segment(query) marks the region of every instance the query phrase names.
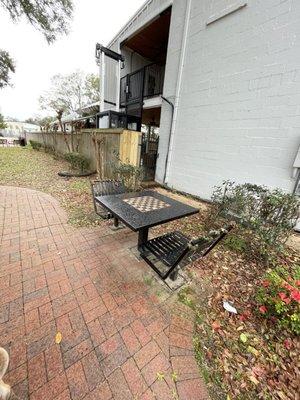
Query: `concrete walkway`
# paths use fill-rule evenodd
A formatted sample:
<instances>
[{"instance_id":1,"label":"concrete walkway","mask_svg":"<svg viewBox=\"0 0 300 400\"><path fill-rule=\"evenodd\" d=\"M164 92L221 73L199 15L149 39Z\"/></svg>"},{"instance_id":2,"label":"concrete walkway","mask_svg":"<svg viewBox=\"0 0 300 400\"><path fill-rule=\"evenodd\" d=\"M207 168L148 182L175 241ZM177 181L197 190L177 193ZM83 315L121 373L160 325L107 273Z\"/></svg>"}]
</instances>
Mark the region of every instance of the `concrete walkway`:
<instances>
[{"instance_id":1,"label":"concrete walkway","mask_svg":"<svg viewBox=\"0 0 300 400\"><path fill-rule=\"evenodd\" d=\"M67 224L67 216L54 198L43 193L23 188L0 187L0 345L6 348L10 354L10 369L4 380L13 386L15 392L21 399L42 400L59 400L160 399L200 400L208 397L194 358L192 342L193 320L190 309L177 302L175 297L158 283L144 278L151 275L147 264L137 260L129 249L136 244L137 236L126 229L114 233L106 225L93 229L76 229ZM56 332L63 334L60 345L55 343Z\"/></svg>"}]
</instances>

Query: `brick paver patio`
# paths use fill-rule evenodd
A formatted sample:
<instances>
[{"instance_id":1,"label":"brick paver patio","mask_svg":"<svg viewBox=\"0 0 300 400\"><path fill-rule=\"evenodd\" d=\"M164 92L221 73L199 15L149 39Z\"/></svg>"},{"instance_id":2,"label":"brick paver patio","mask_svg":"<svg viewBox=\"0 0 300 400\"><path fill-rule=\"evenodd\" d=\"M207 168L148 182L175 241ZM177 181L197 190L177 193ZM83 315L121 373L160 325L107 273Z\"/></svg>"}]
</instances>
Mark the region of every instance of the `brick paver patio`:
<instances>
[{"instance_id":1,"label":"brick paver patio","mask_svg":"<svg viewBox=\"0 0 300 400\"><path fill-rule=\"evenodd\" d=\"M177 302L175 297L156 281L150 286L144 277L150 274L147 264L136 259L129 249L136 244L136 235L126 229L114 232L105 225L92 229L76 229L67 224L67 216L54 198L43 193L23 188L0 187L0 344L10 352L10 368L4 380L12 385L16 394L22 399L41 400L66 400L153 399L166 400L170 399L199 400L208 398L194 358L192 342L193 320L190 309ZM60 344L55 344L55 334L61 331L62 339Z\"/></svg>"}]
</instances>

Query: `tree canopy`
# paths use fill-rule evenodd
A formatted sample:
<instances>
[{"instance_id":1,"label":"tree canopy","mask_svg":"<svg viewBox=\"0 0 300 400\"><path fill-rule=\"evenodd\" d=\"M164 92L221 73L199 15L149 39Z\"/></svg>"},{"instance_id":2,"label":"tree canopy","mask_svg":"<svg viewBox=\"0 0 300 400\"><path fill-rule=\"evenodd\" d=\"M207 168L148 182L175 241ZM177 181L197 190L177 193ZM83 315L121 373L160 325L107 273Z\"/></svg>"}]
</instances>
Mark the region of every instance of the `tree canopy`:
<instances>
[{"instance_id":1,"label":"tree canopy","mask_svg":"<svg viewBox=\"0 0 300 400\"><path fill-rule=\"evenodd\" d=\"M8 126L7 125L4 120L3 116L0 112L0 129L4 129Z\"/></svg>"},{"instance_id":2,"label":"tree canopy","mask_svg":"<svg viewBox=\"0 0 300 400\"><path fill-rule=\"evenodd\" d=\"M56 119L52 116L48 116L42 117L38 116L33 118L31 117L25 120L26 123L34 124L39 126L41 130L43 130L49 127L50 123L54 121Z\"/></svg>"},{"instance_id":3,"label":"tree canopy","mask_svg":"<svg viewBox=\"0 0 300 400\"><path fill-rule=\"evenodd\" d=\"M78 112L80 113L83 107L92 103L99 101L99 77L93 74L85 74L81 71L76 71L76 72L66 75L59 74L52 77L51 82L51 88L40 96L39 101L42 109L50 110L63 113L74 113Z\"/></svg>"},{"instance_id":4,"label":"tree canopy","mask_svg":"<svg viewBox=\"0 0 300 400\"><path fill-rule=\"evenodd\" d=\"M72 0L0 0L0 7L4 8L9 14L13 21L18 21L21 17L25 17L27 21L43 34L49 44L56 39L58 34L64 34L68 32L68 25L72 15L73 7ZM0 88L6 87L9 83L9 74L15 72L14 62L6 51L0 49Z\"/></svg>"},{"instance_id":5,"label":"tree canopy","mask_svg":"<svg viewBox=\"0 0 300 400\"><path fill-rule=\"evenodd\" d=\"M0 49L0 89L10 84L10 73L14 73L15 71L15 65L8 52Z\"/></svg>"}]
</instances>

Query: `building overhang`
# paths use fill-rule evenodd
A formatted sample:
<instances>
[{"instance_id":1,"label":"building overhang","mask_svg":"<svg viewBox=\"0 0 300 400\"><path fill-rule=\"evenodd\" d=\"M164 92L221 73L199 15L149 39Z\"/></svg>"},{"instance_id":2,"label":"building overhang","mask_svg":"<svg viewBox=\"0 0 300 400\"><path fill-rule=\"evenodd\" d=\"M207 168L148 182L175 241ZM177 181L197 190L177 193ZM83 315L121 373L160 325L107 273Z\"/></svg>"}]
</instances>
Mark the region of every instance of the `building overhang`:
<instances>
[{"instance_id":1,"label":"building overhang","mask_svg":"<svg viewBox=\"0 0 300 400\"><path fill-rule=\"evenodd\" d=\"M168 44L169 32L171 16L171 8L169 7L161 13L153 20L152 20L142 28L121 43L121 46L125 46L147 59L159 64L165 64Z\"/></svg>"},{"instance_id":2,"label":"building overhang","mask_svg":"<svg viewBox=\"0 0 300 400\"><path fill-rule=\"evenodd\" d=\"M134 33L150 22L158 15L168 8L173 4L173 0L165 0L164 4L155 10L155 12L150 15L148 20L139 23L139 19L143 14L151 5L155 0L147 0L136 12L120 30L112 39L108 44L107 47L110 48L118 42L120 43L127 39ZM134 31L132 28L136 23Z\"/></svg>"}]
</instances>

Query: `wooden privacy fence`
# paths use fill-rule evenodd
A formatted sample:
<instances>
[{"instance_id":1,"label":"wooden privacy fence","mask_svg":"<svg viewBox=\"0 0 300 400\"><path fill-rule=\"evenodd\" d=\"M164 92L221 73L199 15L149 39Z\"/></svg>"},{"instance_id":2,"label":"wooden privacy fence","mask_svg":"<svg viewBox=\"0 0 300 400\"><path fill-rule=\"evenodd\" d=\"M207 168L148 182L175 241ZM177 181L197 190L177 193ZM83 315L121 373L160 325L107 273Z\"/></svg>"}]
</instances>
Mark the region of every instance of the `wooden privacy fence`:
<instances>
[{"instance_id":1,"label":"wooden privacy fence","mask_svg":"<svg viewBox=\"0 0 300 400\"><path fill-rule=\"evenodd\" d=\"M121 162L138 167L140 166L141 138L141 132L119 129L85 129L73 135L73 139L70 133L65 134L61 132L38 132L26 134L27 141L34 140L44 145L53 147L57 153L63 154L68 152L67 140L70 144L72 139L76 144L76 151L90 159L91 163L91 168L96 170L101 178L114 178L113 170L116 163Z\"/></svg>"}]
</instances>

